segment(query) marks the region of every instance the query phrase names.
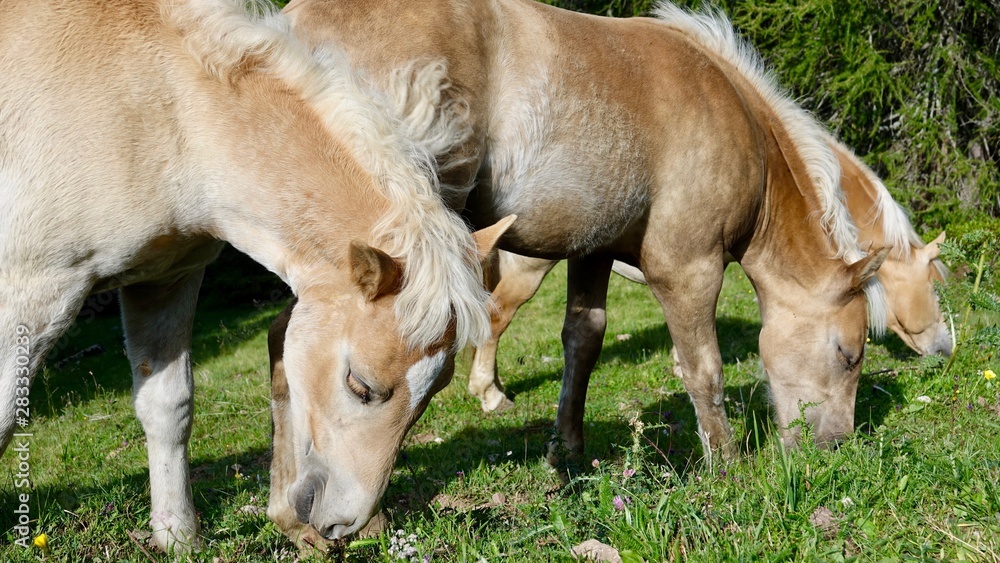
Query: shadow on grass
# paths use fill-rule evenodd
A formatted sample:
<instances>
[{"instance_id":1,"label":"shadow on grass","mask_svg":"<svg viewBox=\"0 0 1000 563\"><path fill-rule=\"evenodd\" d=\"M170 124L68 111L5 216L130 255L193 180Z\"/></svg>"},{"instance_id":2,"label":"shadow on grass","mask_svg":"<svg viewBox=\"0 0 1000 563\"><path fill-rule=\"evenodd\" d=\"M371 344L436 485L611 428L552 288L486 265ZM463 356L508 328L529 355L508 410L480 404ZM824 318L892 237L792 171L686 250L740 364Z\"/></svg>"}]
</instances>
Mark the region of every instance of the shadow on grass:
<instances>
[{"instance_id":1,"label":"shadow on grass","mask_svg":"<svg viewBox=\"0 0 1000 563\"><path fill-rule=\"evenodd\" d=\"M382 504L391 512L431 514L435 510L434 499L453 481L476 469L507 464L529 467L543 462L552 432L552 420L541 416L522 421L512 415L499 415L500 424L488 427L475 420L441 443L408 444L396 464L402 469L391 483ZM240 510L227 500L250 488L264 501L271 454L264 448L251 448L233 454L198 456L192 462L193 493L205 536L211 539L226 534L253 535L253 528L264 526L262 518L242 523L237 530L220 523L232 510ZM114 530L146 530L148 519L148 477L145 471L138 471L85 488L69 482L34 489L32 512L49 522L65 520L64 511L74 514L82 504L87 506L80 512L87 522L102 517L89 499L96 497L108 503L108 518L115 518ZM683 481L704 466L694 410L685 392L673 392L638 407L645 428L639 441L648 454L646 464L673 472ZM726 404L731 417L744 418L746 431L739 437L742 454L752 456L775 436L764 384L753 383L725 388ZM589 422L585 426L586 450L576 474L587 474L592 458L604 462L621 458L634 439L634 428L623 418ZM0 529L9 530L17 523L13 512L0 513ZM559 487L557 478L553 475L550 494L573 495L573 488ZM0 493L0 504L16 507L15 490ZM890 386L894 392L900 390L889 381L870 378L863 385ZM870 414L871 421L879 420L892 409L891 404ZM502 475L491 488L498 491L504 489ZM235 479L235 466L250 479ZM466 517L477 517L473 509Z\"/></svg>"},{"instance_id":2,"label":"shadow on grass","mask_svg":"<svg viewBox=\"0 0 1000 563\"><path fill-rule=\"evenodd\" d=\"M878 343L882 345L891 358L898 361L910 361L915 362L919 361L920 355L910 348L893 332L887 331L885 335L879 339Z\"/></svg>"},{"instance_id":3,"label":"shadow on grass","mask_svg":"<svg viewBox=\"0 0 1000 563\"><path fill-rule=\"evenodd\" d=\"M553 436L553 420L545 418L517 420L512 415L500 414L501 425L488 427L470 424L442 443L411 444L405 448L398 464L406 468L404 482L397 481L391 484L384 502L389 510L414 511L433 511L432 501L454 480L464 478L464 473L472 469L509 463L516 465L534 465L544 461L547 451L547 444ZM685 392L674 392L648 403L636 406L645 427L639 442L649 455L645 462L672 472L683 480L704 464L702 447L697 434L697 421L693 406ZM735 436L742 456L753 456L777 438L766 381L725 387L726 406L730 417L743 420L742 434ZM862 375L858 390L855 423L858 432L869 433L880 426L902 396L902 388L893 373ZM602 462L621 458L636 436L634 427L623 417L619 419L587 422L584 429L586 444L584 456L571 470L583 475L589 471L591 460ZM615 347L621 355L628 356L646 344L659 342L651 329ZM529 376L511 385L511 394L522 393L560 375L550 371ZM748 354L749 344L734 337L728 347L728 354ZM745 334L756 336L755 326L749 323ZM560 487L553 475L553 492ZM573 494L565 489L558 494ZM499 481L495 488L503 490Z\"/></svg>"},{"instance_id":4,"label":"shadow on grass","mask_svg":"<svg viewBox=\"0 0 1000 563\"><path fill-rule=\"evenodd\" d=\"M898 408L904 403L903 386L897 380L897 372L885 372L883 373L867 374L863 373L859 381L855 405L855 425L856 431L871 434L882 425L889 413Z\"/></svg>"},{"instance_id":5,"label":"shadow on grass","mask_svg":"<svg viewBox=\"0 0 1000 563\"><path fill-rule=\"evenodd\" d=\"M530 466L544 462L549 441L553 436L553 420L545 418L518 420L512 415L500 414L501 424L488 427L473 422L443 442L406 445L398 463L405 471L391 483L383 502L389 510L422 512L433 510L432 503L450 482L463 478L471 470L506 464ZM639 442L649 455L645 462L672 472L682 479L701 466L703 455L693 406L685 392L675 392L638 407L645 428ZM747 418L747 432L738 437L743 455L752 455L770 441L773 429L766 394L760 384L726 387L727 407L731 415ZM580 463L569 466L571 476L590 472L592 459L601 463L622 458L635 437L634 429L626 419L620 418L615 420L588 421L584 428L586 447ZM551 493L566 494L553 474ZM499 480L494 487L503 490Z\"/></svg>"},{"instance_id":6,"label":"shadow on grass","mask_svg":"<svg viewBox=\"0 0 1000 563\"><path fill-rule=\"evenodd\" d=\"M31 393L32 416L59 416L68 404L90 401L103 394L130 395L132 386L131 368L125 353L124 337L120 319L112 317L85 318L81 317L47 358L45 370L36 376ZM196 315L192 344L192 359L195 364L204 363L219 357L228 355L248 341L265 333L283 304L267 302L260 306L235 309L199 308ZM261 369L266 371L266 363L262 363Z\"/></svg>"},{"instance_id":7,"label":"shadow on grass","mask_svg":"<svg viewBox=\"0 0 1000 563\"><path fill-rule=\"evenodd\" d=\"M136 531L144 538L149 530L150 503L148 473L143 469L89 486L80 486L71 482L35 487L30 491L29 508L33 531L40 521L52 532L83 532L95 525L100 533L127 545L129 541L126 532ZM245 491L266 500L266 490L270 461L270 449L252 448L246 451L214 457L197 456L191 465L193 499L202 529L201 534L209 539L218 539L220 535L253 534L254 521L247 522L236 529L226 525L223 520L232 523L231 513L243 507L230 505L230 500ZM13 489L0 491L0 505L11 508L0 513L0 531L9 532L19 523L13 509L19 505L18 495L26 491ZM95 545L81 547L72 560L87 560L104 555ZM2 545L0 549L1 560L5 549L17 549L16 545ZM237 478L234 466L239 468L242 478Z\"/></svg>"}]
</instances>

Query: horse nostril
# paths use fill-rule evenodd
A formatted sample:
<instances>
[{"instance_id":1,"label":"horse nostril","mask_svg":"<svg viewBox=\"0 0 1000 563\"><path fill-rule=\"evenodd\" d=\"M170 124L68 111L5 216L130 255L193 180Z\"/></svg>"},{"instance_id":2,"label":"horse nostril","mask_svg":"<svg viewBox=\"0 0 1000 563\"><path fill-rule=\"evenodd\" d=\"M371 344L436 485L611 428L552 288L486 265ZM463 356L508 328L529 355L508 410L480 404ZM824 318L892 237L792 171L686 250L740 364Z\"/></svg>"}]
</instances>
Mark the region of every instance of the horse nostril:
<instances>
[{"instance_id":1,"label":"horse nostril","mask_svg":"<svg viewBox=\"0 0 1000 563\"><path fill-rule=\"evenodd\" d=\"M860 363L863 356L863 351L852 351L848 349L846 350L841 346L838 345L837 354L838 359L848 371L853 371L858 365Z\"/></svg>"},{"instance_id":2,"label":"horse nostril","mask_svg":"<svg viewBox=\"0 0 1000 563\"><path fill-rule=\"evenodd\" d=\"M314 484L310 483L304 489L300 488L293 503L294 508L297 518L303 523L309 523L310 516L315 499L316 491Z\"/></svg>"}]
</instances>

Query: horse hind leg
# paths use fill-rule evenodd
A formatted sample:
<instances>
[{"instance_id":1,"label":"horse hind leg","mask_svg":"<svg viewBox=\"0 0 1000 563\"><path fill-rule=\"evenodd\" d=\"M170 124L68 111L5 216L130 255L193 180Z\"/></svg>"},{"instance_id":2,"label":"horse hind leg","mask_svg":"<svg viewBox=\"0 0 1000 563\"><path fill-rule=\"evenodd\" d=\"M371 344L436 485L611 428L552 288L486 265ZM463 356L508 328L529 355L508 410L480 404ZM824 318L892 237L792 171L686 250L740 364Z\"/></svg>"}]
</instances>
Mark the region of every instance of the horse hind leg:
<instances>
[{"instance_id":1,"label":"horse hind leg","mask_svg":"<svg viewBox=\"0 0 1000 563\"><path fill-rule=\"evenodd\" d=\"M469 376L469 390L472 395L480 399L483 412L501 412L514 405L503 391L496 367L496 358L499 339L509 325L518 309L535 294L545 277L557 261L531 258L501 251L499 255L499 281L493 289L492 333L489 341L479 348L475 349Z\"/></svg>"},{"instance_id":2,"label":"horse hind leg","mask_svg":"<svg viewBox=\"0 0 1000 563\"><path fill-rule=\"evenodd\" d=\"M193 413L193 380L190 362L191 335L198 293L204 272L202 268L184 275L169 284L142 284L122 288L120 296L127 351L133 374L133 401L135 410L146 435L150 477L151 501L151 522L154 543L166 552L185 552L198 546L198 525L193 503L189 474L188 442L190 438Z\"/></svg>"}]
</instances>

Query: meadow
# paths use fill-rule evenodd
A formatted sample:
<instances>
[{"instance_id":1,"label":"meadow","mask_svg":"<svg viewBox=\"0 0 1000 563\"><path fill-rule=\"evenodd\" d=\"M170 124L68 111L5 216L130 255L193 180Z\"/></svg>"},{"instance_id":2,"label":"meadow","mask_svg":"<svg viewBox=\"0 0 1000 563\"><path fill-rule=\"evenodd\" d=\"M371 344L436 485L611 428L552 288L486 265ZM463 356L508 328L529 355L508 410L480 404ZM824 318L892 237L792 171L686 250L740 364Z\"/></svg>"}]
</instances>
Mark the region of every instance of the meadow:
<instances>
[{"instance_id":1,"label":"meadow","mask_svg":"<svg viewBox=\"0 0 1000 563\"><path fill-rule=\"evenodd\" d=\"M738 266L730 266L719 305L718 325L726 379L726 407L743 455L732 463L705 460L697 439L695 415L680 381L671 374L670 341L658 306L646 288L613 276L604 351L591 381L586 420L586 460L567 487L544 461L545 443L551 434L563 361L559 336L565 299L565 266L560 264L515 320L501 344L499 367L516 406L500 414L483 415L478 401L466 393L468 357L461 357L454 382L437 396L408 437L382 505L388 524L381 536L333 557L354 561L569 561L572 548L591 538L618 549L623 561L730 560L807 561L1000 560L1000 379L988 378L1000 369L996 347L967 343L949 367L941 358L920 359L891 334L870 343L857 396L856 432L835 451L819 450L807 441L801 449L785 452L776 440L756 347L760 320L751 286ZM117 317L84 314L36 379L30 398L30 488L15 487L18 461L9 448L0 461L0 561L38 561L43 550L16 545L17 494L30 493L31 537L46 533L48 561L168 561L148 544L149 496L144 436L130 404L131 377ZM240 307L204 305L197 316L194 341L195 417L190 453L195 503L200 516L205 547L192 561L295 561L300 555L267 518L270 417L265 332L285 300L280 296ZM971 314L969 327L997 325L996 315L981 311ZM944 302L959 324L963 310L948 291ZM955 285L972 276L959 271Z\"/></svg>"}]
</instances>

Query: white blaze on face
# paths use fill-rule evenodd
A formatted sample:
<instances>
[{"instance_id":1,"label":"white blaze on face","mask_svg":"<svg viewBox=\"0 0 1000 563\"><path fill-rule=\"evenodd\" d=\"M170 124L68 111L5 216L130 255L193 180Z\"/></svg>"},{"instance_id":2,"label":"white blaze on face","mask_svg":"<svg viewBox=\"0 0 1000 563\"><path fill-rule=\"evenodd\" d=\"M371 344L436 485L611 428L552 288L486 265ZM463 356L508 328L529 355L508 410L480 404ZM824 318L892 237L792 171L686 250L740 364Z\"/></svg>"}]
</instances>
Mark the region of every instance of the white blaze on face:
<instances>
[{"instance_id":1,"label":"white blaze on face","mask_svg":"<svg viewBox=\"0 0 1000 563\"><path fill-rule=\"evenodd\" d=\"M445 354L443 350L432 356L428 356L423 358L412 366L407 372L406 377L408 383L410 394L410 407L412 411L419 404L429 392L435 382L443 367L445 362Z\"/></svg>"}]
</instances>

